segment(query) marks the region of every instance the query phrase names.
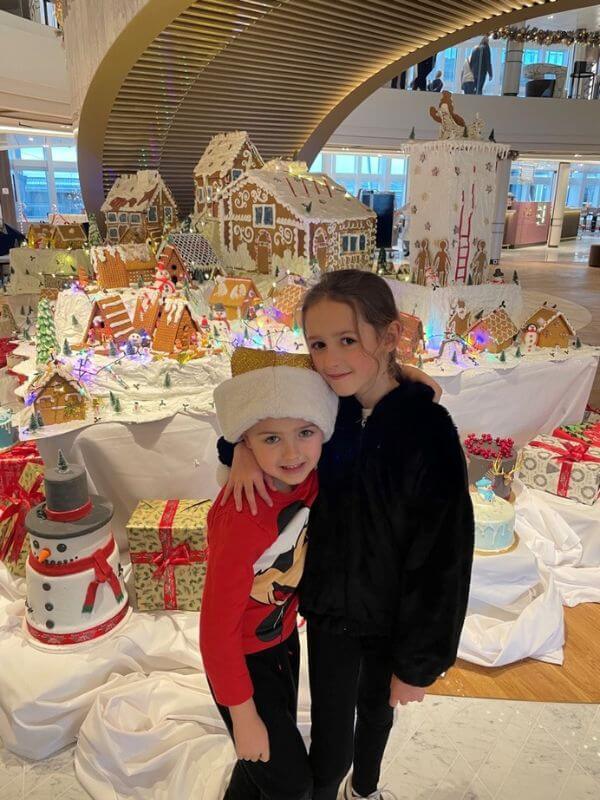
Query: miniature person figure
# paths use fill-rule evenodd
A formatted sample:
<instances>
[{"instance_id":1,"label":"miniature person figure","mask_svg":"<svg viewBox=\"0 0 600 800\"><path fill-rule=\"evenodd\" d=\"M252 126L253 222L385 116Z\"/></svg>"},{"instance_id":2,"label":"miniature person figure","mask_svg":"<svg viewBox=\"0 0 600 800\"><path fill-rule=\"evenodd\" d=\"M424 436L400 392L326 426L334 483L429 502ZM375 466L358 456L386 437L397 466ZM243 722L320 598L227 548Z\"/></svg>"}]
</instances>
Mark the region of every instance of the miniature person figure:
<instances>
[{"instance_id":1,"label":"miniature person figure","mask_svg":"<svg viewBox=\"0 0 600 800\"><path fill-rule=\"evenodd\" d=\"M484 277L488 259L487 260L486 245L485 240L479 239L477 242L477 248L470 265L471 272L474 285L481 285L484 281Z\"/></svg>"},{"instance_id":2,"label":"miniature person figure","mask_svg":"<svg viewBox=\"0 0 600 800\"><path fill-rule=\"evenodd\" d=\"M466 307L465 301L462 299L458 299L455 305L451 306L451 313L448 324L449 331L463 338L466 336L470 327L470 318L471 316Z\"/></svg>"},{"instance_id":3,"label":"miniature person figure","mask_svg":"<svg viewBox=\"0 0 600 800\"><path fill-rule=\"evenodd\" d=\"M538 345L539 335L535 324L530 324L527 328L527 330L524 334L523 339L523 343L525 352L530 353L536 350Z\"/></svg>"},{"instance_id":4,"label":"miniature person figure","mask_svg":"<svg viewBox=\"0 0 600 800\"><path fill-rule=\"evenodd\" d=\"M428 247L427 239L423 239L422 241L416 240L415 245L418 251L416 258L417 272L416 281L418 285L425 286L426 282L427 269L429 268Z\"/></svg>"},{"instance_id":5,"label":"miniature person figure","mask_svg":"<svg viewBox=\"0 0 600 800\"><path fill-rule=\"evenodd\" d=\"M496 496L493 490L493 486L492 481L488 478L484 476L479 480L475 484L475 485L480 496L487 502L493 502Z\"/></svg>"},{"instance_id":6,"label":"miniature person figure","mask_svg":"<svg viewBox=\"0 0 600 800\"><path fill-rule=\"evenodd\" d=\"M450 265L450 259L447 253L448 241L445 239L441 239L439 245L439 249L434 258L433 263L433 269L437 276L440 287L447 287L448 275Z\"/></svg>"}]
</instances>

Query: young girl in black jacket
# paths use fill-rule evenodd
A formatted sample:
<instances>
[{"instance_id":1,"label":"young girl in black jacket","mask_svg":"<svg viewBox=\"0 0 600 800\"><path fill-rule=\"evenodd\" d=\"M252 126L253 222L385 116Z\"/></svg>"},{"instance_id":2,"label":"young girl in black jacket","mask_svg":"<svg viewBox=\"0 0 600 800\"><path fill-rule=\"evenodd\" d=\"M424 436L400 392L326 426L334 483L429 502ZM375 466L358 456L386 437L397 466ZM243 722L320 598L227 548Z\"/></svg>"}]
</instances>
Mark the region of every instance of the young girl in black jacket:
<instances>
[{"instance_id":1,"label":"young girl in black jacket","mask_svg":"<svg viewBox=\"0 0 600 800\"><path fill-rule=\"evenodd\" d=\"M370 272L345 270L327 274L307 295L303 307L304 332L315 368L341 398L334 436L324 447L318 470L320 490L309 520L307 558L300 593L301 611L307 620L312 725L310 758L314 776L313 800L335 800L342 780L355 762L344 789L344 798L381 798L378 786L381 762L392 724L395 705L424 699L425 689L454 663L466 610L473 550L474 525L464 458L456 429L446 409L434 403L431 387L405 379L394 357L401 331L392 292L384 280ZM241 445L236 448L230 485L238 488L263 483L251 454Z\"/></svg>"}]
</instances>

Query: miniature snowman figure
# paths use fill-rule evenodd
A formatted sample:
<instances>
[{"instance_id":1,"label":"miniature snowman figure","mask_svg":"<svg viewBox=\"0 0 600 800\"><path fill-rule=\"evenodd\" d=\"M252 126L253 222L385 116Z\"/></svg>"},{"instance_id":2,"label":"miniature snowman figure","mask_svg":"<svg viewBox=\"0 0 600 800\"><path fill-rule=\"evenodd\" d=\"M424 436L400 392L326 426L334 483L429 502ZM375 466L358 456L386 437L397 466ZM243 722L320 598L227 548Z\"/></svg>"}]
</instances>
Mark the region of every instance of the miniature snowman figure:
<instances>
[{"instance_id":1,"label":"miniature snowman figure","mask_svg":"<svg viewBox=\"0 0 600 800\"><path fill-rule=\"evenodd\" d=\"M525 352L528 353L534 352L537 348L539 337L537 330L537 328L534 324L530 324L527 329L523 337L523 343Z\"/></svg>"},{"instance_id":2,"label":"miniature snowman figure","mask_svg":"<svg viewBox=\"0 0 600 800\"><path fill-rule=\"evenodd\" d=\"M175 292L175 284L170 279L168 271L159 267L156 271L153 286L153 288L158 290L162 297L176 293Z\"/></svg>"},{"instance_id":3,"label":"miniature snowman figure","mask_svg":"<svg viewBox=\"0 0 600 800\"><path fill-rule=\"evenodd\" d=\"M487 502L494 502L496 496L493 490L493 485L492 481L488 478L484 476L479 480L475 484L478 492L482 499Z\"/></svg>"},{"instance_id":4,"label":"miniature snowman figure","mask_svg":"<svg viewBox=\"0 0 600 800\"><path fill-rule=\"evenodd\" d=\"M113 513L112 503L106 498L88 493L86 470L78 464L68 464L59 450L58 466L44 470L45 501L28 512L25 525L30 537L31 550L26 567L27 598L26 603L26 626L29 634L42 643L52 645L67 645L90 641L106 634L125 618L128 608L128 599L122 576L119 551L109 526Z\"/></svg>"},{"instance_id":5,"label":"miniature snowman figure","mask_svg":"<svg viewBox=\"0 0 600 800\"><path fill-rule=\"evenodd\" d=\"M140 334L136 332L133 333L128 336L128 342L133 350L134 353L139 353L142 346L142 338Z\"/></svg>"}]
</instances>

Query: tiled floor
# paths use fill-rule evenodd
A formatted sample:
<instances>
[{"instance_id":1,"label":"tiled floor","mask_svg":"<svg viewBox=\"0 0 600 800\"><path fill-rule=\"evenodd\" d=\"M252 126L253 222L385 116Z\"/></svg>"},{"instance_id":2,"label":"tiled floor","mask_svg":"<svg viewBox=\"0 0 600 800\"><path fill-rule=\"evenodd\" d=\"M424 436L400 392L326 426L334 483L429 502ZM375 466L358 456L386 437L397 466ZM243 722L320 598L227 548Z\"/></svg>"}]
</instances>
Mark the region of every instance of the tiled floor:
<instances>
[{"instance_id":1,"label":"tiled floor","mask_svg":"<svg viewBox=\"0 0 600 800\"><path fill-rule=\"evenodd\" d=\"M600 797L600 706L587 705L528 703L494 700L476 700L430 696L422 705L413 705L401 710L386 752L384 781L400 800L596 800ZM524 288L564 297L588 308L592 313L592 322L582 332L583 341L600 345L600 270L586 267L589 244L600 239L587 237L552 251L542 247L503 252L502 264L507 278L516 267ZM0 800L78 800L89 797L74 775L72 747L41 763L28 762L11 754L0 746ZM600 406L600 381L597 377L592 399Z\"/></svg>"},{"instance_id":2,"label":"tiled floor","mask_svg":"<svg viewBox=\"0 0 600 800\"><path fill-rule=\"evenodd\" d=\"M600 706L531 703L457 698L428 697L423 704L401 708L385 756L383 782L401 800L578 800L597 800L600 796ZM26 762L0 749L0 800L78 800L89 797L74 776L72 758L73 752L71 748L41 763Z\"/></svg>"}]
</instances>

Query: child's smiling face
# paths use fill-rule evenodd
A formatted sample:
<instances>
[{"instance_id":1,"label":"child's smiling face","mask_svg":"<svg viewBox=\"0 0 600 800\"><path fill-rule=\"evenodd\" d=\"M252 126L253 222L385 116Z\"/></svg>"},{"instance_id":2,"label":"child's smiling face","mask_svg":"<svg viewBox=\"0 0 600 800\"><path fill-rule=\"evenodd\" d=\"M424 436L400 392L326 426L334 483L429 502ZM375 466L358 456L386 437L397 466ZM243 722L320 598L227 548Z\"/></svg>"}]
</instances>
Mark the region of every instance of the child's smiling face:
<instances>
[{"instance_id":1,"label":"child's smiling face","mask_svg":"<svg viewBox=\"0 0 600 800\"><path fill-rule=\"evenodd\" d=\"M316 467L321 454L323 439L323 433L317 426L304 420L289 418L268 418L260 421L247 431L244 436L245 443L251 449L258 464L264 472L285 486L290 487L301 484Z\"/></svg>"}]
</instances>

